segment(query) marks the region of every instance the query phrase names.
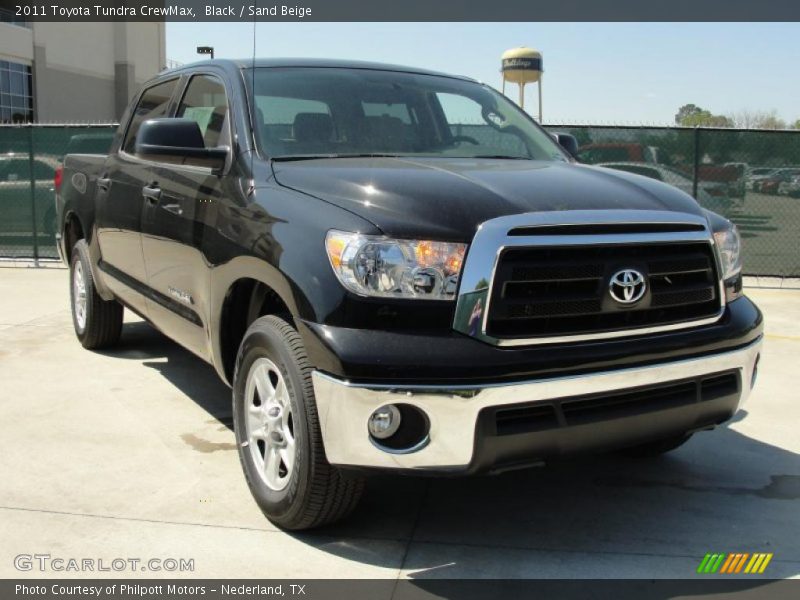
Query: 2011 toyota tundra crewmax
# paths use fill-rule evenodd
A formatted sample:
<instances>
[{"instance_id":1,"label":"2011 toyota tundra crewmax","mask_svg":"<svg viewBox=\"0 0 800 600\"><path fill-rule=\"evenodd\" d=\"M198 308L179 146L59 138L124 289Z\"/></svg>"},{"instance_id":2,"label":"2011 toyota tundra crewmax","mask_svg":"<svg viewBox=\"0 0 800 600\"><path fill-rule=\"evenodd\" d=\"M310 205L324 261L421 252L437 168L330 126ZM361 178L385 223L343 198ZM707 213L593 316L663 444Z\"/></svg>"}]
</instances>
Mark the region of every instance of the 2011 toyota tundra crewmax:
<instances>
[{"instance_id":1,"label":"2011 toyota tundra crewmax","mask_svg":"<svg viewBox=\"0 0 800 600\"><path fill-rule=\"evenodd\" d=\"M162 73L144 86L125 113L108 155L67 155L58 200L60 251L71 269L71 299L75 333L85 348L109 347L120 339L124 306L212 365L232 389L235 436L242 467L253 496L269 519L287 529L305 529L340 519L355 507L370 470L449 475L494 472L540 464L567 454L616 450L643 455L665 452L731 418L747 398L755 379L762 339L762 313L742 292L740 238L734 226L678 189L639 175L577 164L575 138L547 132L503 95L471 79L404 67L324 60L275 59L241 61L213 60Z\"/></svg>"}]
</instances>

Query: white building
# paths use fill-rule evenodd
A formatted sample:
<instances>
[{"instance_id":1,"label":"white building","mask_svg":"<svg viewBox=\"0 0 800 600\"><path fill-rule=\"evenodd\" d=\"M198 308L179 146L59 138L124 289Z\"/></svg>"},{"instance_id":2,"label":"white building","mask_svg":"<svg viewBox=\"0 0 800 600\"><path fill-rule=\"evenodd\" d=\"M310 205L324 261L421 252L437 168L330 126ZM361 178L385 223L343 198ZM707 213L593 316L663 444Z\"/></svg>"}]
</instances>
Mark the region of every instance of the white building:
<instances>
[{"instance_id":1,"label":"white building","mask_svg":"<svg viewBox=\"0 0 800 600\"><path fill-rule=\"evenodd\" d=\"M128 23L124 22L80 23L25 22L16 20L12 14L0 9L0 123L21 122L63 123L112 122L118 120L129 100L139 86L166 66L164 23Z\"/></svg>"}]
</instances>

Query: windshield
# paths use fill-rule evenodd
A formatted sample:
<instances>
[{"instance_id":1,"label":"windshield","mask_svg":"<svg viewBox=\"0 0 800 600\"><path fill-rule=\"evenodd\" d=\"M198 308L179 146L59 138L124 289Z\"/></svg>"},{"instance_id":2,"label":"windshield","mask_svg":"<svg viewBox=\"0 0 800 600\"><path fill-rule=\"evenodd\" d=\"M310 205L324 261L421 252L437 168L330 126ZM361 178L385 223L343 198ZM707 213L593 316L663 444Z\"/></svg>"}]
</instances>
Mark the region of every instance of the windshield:
<instances>
[{"instance_id":1,"label":"windshield","mask_svg":"<svg viewBox=\"0 0 800 600\"><path fill-rule=\"evenodd\" d=\"M489 87L473 82L439 76L367 69L323 68L257 68L245 78L249 83L253 74L256 135L261 152L273 159L287 159L323 156L359 156L370 155L483 158L505 158L567 161L566 157L551 136L535 125L516 105Z\"/></svg>"}]
</instances>

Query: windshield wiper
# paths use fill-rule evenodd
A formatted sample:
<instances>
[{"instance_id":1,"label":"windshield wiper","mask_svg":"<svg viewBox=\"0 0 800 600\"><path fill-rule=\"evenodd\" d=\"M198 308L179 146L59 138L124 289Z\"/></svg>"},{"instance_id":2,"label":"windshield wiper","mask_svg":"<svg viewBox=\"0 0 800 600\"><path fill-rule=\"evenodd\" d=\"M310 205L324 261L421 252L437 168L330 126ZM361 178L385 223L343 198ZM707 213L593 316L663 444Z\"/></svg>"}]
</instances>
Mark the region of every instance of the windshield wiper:
<instances>
[{"instance_id":1,"label":"windshield wiper","mask_svg":"<svg viewBox=\"0 0 800 600\"><path fill-rule=\"evenodd\" d=\"M533 159L526 157L508 155L496 154L492 155L486 154L488 155L475 155L468 158L485 159L495 159L518 160L533 160Z\"/></svg>"},{"instance_id":2,"label":"windshield wiper","mask_svg":"<svg viewBox=\"0 0 800 600\"><path fill-rule=\"evenodd\" d=\"M535 160L531 158L518 156L499 154L476 155L470 156L449 156L444 154L440 155L433 154L423 155L395 154L389 153L332 153L328 154L309 154L287 155L272 157L271 161L282 162L328 159L365 158L403 158L414 159L425 158L492 159L515 160Z\"/></svg>"},{"instance_id":3,"label":"windshield wiper","mask_svg":"<svg viewBox=\"0 0 800 600\"><path fill-rule=\"evenodd\" d=\"M281 162L323 159L361 158L376 158L387 157L396 158L402 155L397 154L380 153L332 153L328 154L308 154L288 155L272 157L271 160Z\"/></svg>"}]
</instances>

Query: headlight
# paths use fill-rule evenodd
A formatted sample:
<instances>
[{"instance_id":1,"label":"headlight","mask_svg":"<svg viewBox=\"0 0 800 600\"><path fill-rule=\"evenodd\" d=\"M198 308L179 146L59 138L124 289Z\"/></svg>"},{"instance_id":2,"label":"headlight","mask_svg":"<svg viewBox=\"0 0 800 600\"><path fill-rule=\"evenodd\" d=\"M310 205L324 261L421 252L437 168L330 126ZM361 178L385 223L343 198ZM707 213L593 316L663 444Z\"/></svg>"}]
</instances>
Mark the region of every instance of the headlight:
<instances>
[{"instance_id":1,"label":"headlight","mask_svg":"<svg viewBox=\"0 0 800 600\"><path fill-rule=\"evenodd\" d=\"M330 262L339 281L348 289L360 295L381 297L447 300L454 298L467 244L413 240L396 240L381 236L370 236L332 230L326 235L326 249Z\"/></svg>"},{"instance_id":2,"label":"headlight","mask_svg":"<svg viewBox=\"0 0 800 600\"><path fill-rule=\"evenodd\" d=\"M740 273L742 268L741 249L741 239L737 228L733 223L728 223L728 228L713 233L722 268L722 279L727 280L736 276Z\"/></svg>"}]
</instances>

